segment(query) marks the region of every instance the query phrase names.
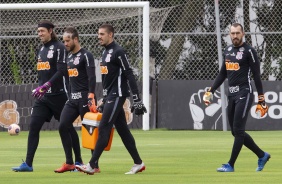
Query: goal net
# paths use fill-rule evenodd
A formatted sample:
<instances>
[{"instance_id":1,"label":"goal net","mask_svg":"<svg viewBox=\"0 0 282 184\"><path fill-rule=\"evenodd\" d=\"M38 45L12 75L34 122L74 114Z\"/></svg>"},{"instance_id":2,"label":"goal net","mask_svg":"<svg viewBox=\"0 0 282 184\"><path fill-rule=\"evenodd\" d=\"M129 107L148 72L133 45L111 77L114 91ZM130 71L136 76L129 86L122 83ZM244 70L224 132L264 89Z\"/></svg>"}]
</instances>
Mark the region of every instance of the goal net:
<instances>
[{"instance_id":1,"label":"goal net","mask_svg":"<svg viewBox=\"0 0 282 184\"><path fill-rule=\"evenodd\" d=\"M143 91L139 91L143 94L143 99L145 106L149 108L149 39L156 40L158 39L163 24L167 16L171 9L169 8L162 9L150 8L148 2L102 2L98 3L49 3L11 4L1 4L0 9L0 85L27 84L37 83L37 73L35 69L35 54L40 44L37 34L37 25L40 20L46 19L52 21L55 25L55 32L61 40L61 38L64 28L68 26L73 26L77 28L79 32L81 45L93 53L95 58L97 73L99 73L99 62L101 58L101 52L103 48L99 46L97 36L98 27L103 23L111 23L115 28L115 40L126 49L131 61L131 64L142 86ZM149 112L143 116L143 121L142 125L144 130L149 129ZM98 76L98 82L101 80Z\"/></svg>"}]
</instances>

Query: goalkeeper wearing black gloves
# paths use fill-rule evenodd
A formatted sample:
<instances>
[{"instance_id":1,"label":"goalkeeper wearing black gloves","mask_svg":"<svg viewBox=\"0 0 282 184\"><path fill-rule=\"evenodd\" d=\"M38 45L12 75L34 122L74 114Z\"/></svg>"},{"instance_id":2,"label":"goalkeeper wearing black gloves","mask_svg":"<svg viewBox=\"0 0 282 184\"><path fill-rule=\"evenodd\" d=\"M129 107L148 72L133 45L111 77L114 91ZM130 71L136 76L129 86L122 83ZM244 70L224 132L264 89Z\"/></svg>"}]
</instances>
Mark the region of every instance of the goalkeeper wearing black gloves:
<instances>
[{"instance_id":1,"label":"goalkeeper wearing black gloves","mask_svg":"<svg viewBox=\"0 0 282 184\"><path fill-rule=\"evenodd\" d=\"M98 38L101 46L105 47L100 64L102 76L103 95L104 97L102 105L97 108L99 111L103 111L103 115L99 127L99 133L98 138L91 160L87 165L81 166L76 166L79 170L89 174L94 174L94 168L100 157L105 147L107 146L111 130L114 125L126 148L133 159L134 165L130 171L125 174L133 174L145 170L145 166L140 157L136 147L135 141L127 125L125 114L123 107L126 98L130 96L129 85L133 95L133 105L131 110L137 115L142 115L146 113L146 109L139 96L139 93L134 75L129 63L128 58L123 48L114 41L114 27L108 24L105 24L99 27Z\"/></svg>"},{"instance_id":2,"label":"goalkeeper wearing black gloves","mask_svg":"<svg viewBox=\"0 0 282 184\"><path fill-rule=\"evenodd\" d=\"M248 114L252 104L254 96L253 93L253 88L251 84L250 74L252 73L258 94L259 99L256 112L262 118L267 112L268 108L264 100L263 89L260 74L260 63L254 48L243 42L244 33L242 25L234 22L230 29L230 36L233 44L226 47L223 56L223 63L219 73L210 89L204 94L203 100L207 106L211 102L214 91L223 83L226 78L228 79L229 94L228 95L228 119L232 134L234 138L233 146L231 156L229 161L216 170L219 172L234 172L234 165L243 145L244 145L257 155L258 159L258 166L256 171L261 171L270 157L269 153L265 152L258 147L250 135L245 132L245 128Z\"/></svg>"}]
</instances>

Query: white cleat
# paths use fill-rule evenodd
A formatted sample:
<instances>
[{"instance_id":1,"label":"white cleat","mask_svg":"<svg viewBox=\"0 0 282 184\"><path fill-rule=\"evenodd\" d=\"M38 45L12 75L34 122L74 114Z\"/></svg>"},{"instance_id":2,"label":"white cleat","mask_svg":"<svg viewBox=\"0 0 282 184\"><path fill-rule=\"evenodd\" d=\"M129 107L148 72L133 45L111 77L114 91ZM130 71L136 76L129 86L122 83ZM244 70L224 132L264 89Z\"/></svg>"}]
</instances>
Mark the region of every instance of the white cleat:
<instances>
[{"instance_id":1,"label":"white cleat","mask_svg":"<svg viewBox=\"0 0 282 184\"><path fill-rule=\"evenodd\" d=\"M95 170L91 167L89 163L86 165L75 165L76 169L81 172L83 172L87 174L92 175L95 173Z\"/></svg>"},{"instance_id":2,"label":"white cleat","mask_svg":"<svg viewBox=\"0 0 282 184\"><path fill-rule=\"evenodd\" d=\"M144 163L143 162L140 164L134 164L130 171L125 173L126 174L135 174L139 172L143 172L142 171L146 169L144 168L146 168Z\"/></svg>"}]
</instances>

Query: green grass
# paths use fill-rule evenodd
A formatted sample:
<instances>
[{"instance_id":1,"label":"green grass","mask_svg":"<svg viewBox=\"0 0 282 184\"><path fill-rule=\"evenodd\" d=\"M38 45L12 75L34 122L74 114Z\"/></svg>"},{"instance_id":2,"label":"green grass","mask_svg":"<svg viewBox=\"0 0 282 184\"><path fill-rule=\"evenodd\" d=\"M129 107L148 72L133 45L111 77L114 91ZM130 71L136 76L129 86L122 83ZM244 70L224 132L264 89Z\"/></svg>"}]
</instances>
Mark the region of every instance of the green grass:
<instances>
[{"instance_id":1,"label":"green grass","mask_svg":"<svg viewBox=\"0 0 282 184\"><path fill-rule=\"evenodd\" d=\"M271 153L271 158L263 172L255 172L257 165L257 158L253 153L244 147L241 152L236 163L234 173L217 173L216 168L227 162L230 156L233 139L230 132L214 131L177 131L155 130L146 131L138 130L133 130L132 132L135 138L139 152L146 165L146 171L135 175L124 175L124 173L130 169L133 163L128 153L124 147L116 131L115 132L111 150L104 152L100 160L101 173L92 176L77 172L70 172L59 174L52 171L57 168L65 161L64 154L58 132L56 131L42 131L39 145L34 162L34 172L30 173L17 173L11 171L11 167L17 166L21 163L21 159L25 159L27 139L28 132L21 132L19 136L9 136L7 132L0 132L0 139L1 143L0 154L0 182L3 183L45 184L49 183L53 184L66 183L83 183L116 184L135 183L170 184L205 183L209 184L214 183L238 183L242 184L259 183L281 183L282 145L282 131L257 131L249 132L261 148ZM87 163L90 158L90 151L82 147L82 154L84 162Z\"/></svg>"}]
</instances>

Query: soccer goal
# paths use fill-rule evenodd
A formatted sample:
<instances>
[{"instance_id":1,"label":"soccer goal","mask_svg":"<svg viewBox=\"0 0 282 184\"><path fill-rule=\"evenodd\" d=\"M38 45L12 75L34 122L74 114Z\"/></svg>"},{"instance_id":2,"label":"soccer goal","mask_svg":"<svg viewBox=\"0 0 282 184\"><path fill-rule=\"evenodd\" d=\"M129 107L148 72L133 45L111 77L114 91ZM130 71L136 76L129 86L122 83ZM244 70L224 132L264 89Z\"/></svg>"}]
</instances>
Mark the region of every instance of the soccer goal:
<instances>
[{"instance_id":1,"label":"soccer goal","mask_svg":"<svg viewBox=\"0 0 282 184\"><path fill-rule=\"evenodd\" d=\"M19 79L24 83L30 83L35 82L36 74L32 69L32 59L35 48L39 43L37 39L36 28L38 22L43 19L48 19L55 23L56 27L56 33L59 35L63 33L63 29L67 26L72 26L79 27L79 30L82 46L94 53L94 57L99 58L101 54L101 48L99 47L96 33L100 24L105 22L113 24L116 30L116 39L126 50L130 52L132 65L136 71L141 73L142 85L142 94L143 102L150 113L149 92L149 38L150 29L149 26L149 17L150 11L149 2L81 2L79 3L28 3L6 4L1 4L0 9L0 39L5 41L0 43L6 48L12 48L7 52L16 53L16 58L26 62L21 66L22 77ZM143 116L142 123L143 130L149 130L149 113L147 113ZM5 77L5 81L9 81L9 76L12 75L9 68L2 68L1 77ZM6 62L10 62L9 59L2 58L0 62L4 67Z\"/></svg>"}]
</instances>

